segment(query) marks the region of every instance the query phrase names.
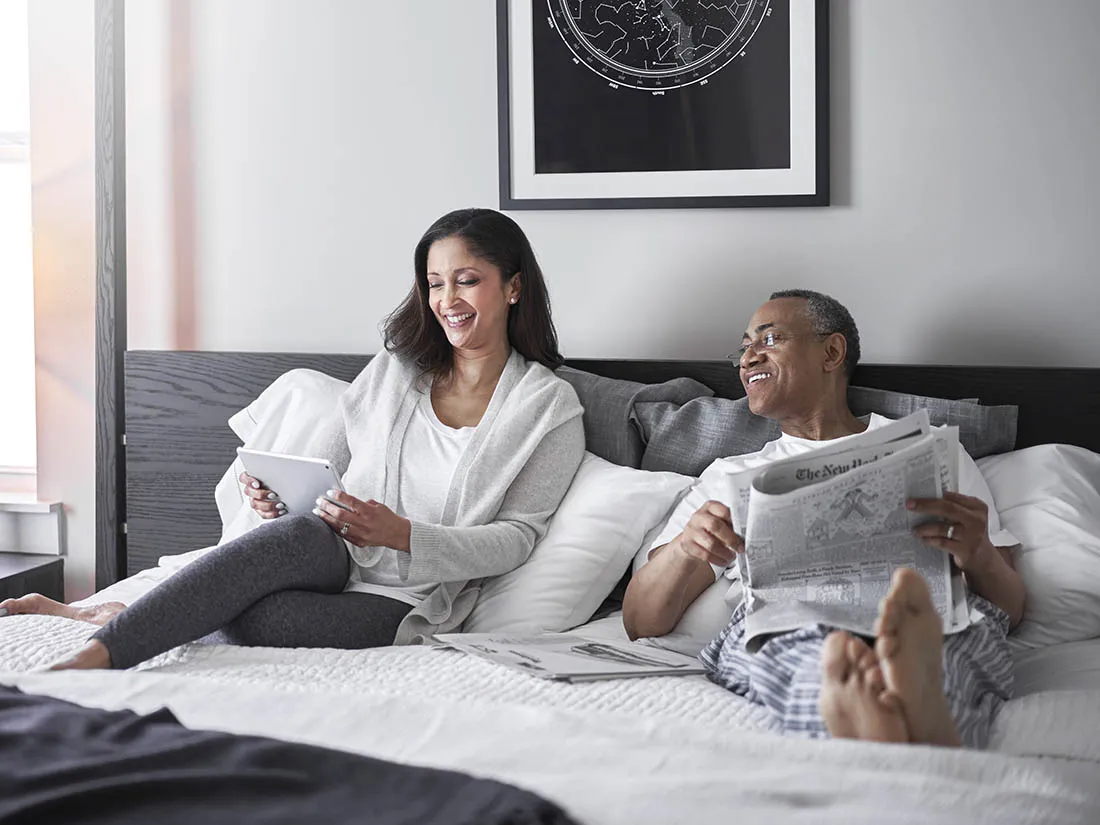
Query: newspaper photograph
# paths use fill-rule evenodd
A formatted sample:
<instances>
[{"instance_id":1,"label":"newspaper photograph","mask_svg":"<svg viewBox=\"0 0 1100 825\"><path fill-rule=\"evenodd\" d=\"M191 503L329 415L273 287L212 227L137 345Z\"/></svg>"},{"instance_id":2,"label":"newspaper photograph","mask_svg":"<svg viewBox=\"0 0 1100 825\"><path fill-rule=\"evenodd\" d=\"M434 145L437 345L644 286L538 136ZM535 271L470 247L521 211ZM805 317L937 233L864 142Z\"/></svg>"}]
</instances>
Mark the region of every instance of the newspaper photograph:
<instances>
[{"instance_id":1,"label":"newspaper photograph","mask_svg":"<svg viewBox=\"0 0 1100 825\"><path fill-rule=\"evenodd\" d=\"M533 636L512 636L496 634L457 634L437 634L434 638L440 647L453 649L484 658L540 678L567 681L576 681L668 675L689 675L703 673L704 669L698 660L673 652L632 643L588 638L580 635L556 633Z\"/></svg>"},{"instance_id":2,"label":"newspaper photograph","mask_svg":"<svg viewBox=\"0 0 1100 825\"><path fill-rule=\"evenodd\" d=\"M886 595L893 571L902 566L915 568L926 579L947 633L959 631L969 624L963 581L947 553L923 543L912 530L931 518L907 510L908 498L936 498L958 485L958 434L955 428L932 428L923 409L907 418L794 458L729 477L729 490L734 526L745 539L746 553L737 558L746 608L746 644L752 651L768 636L818 622L871 636L880 600Z\"/></svg>"}]
</instances>

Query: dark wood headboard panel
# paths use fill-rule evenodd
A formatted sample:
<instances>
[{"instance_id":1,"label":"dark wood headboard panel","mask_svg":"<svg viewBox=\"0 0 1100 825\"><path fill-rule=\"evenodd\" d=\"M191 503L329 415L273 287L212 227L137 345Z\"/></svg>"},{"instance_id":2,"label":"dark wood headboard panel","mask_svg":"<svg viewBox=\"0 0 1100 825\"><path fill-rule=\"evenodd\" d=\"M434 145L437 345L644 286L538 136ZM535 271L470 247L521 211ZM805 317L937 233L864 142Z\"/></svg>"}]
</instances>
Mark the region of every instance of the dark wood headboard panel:
<instances>
[{"instance_id":1,"label":"dark wood headboard panel","mask_svg":"<svg viewBox=\"0 0 1100 825\"><path fill-rule=\"evenodd\" d=\"M296 367L320 370L350 381L370 359L365 355L129 351L125 359L125 498L118 504L127 526L124 574L129 575L156 564L157 558L216 543L221 528L213 496L213 488L233 459L238 440L226 424L228 417L246 406L280 374ZM1100 452L1100 369L1062 369L861 365L854 384L945 398L979 397L986 404L1017 404L1020 408L1017 448L1051 441L1076 444ZM735 398L744 395L737 374L726 361L634 361L574 360L569 365L606 376L653 383L680 376L691 377L713 388L719 396Z\"/></svg>"},{"instance_id":2,"label":"dark wood headboard panel","mask_svg":"<svg viewBox=\"0 0 1100 825\"><path fill-rule=\"evenodd\" d=\"M126 467L125 512L126 576L156 565L158 557L216 544L222 530L213 496L214 487L232 461L240 441L227 425L228 418L251 403L269 384L286 371L299 368L316 369L350 382L371 358L366 355L346 355L153 351L128 351L125 360L125 397Z\"/></svg>"}]
</instances>

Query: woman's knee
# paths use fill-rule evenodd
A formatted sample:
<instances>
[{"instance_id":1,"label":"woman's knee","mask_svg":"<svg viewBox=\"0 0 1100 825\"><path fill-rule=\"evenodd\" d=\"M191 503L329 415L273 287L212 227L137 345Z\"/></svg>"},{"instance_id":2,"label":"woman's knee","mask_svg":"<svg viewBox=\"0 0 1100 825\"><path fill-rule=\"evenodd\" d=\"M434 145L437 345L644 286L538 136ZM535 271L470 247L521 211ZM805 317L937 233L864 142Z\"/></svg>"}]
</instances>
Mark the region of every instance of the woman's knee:
<instances>
[{"instance_id":1,"label":"woman's knee","mask_svg":"<svg viewBox=\"0 0 1100 825\"><path fill-rule=\"evenodd\" d=\"M346 565L347 561L347 552L343 543L321 519L311 514L284 515L275 521L280 526L271 534L271 540L281 546L294 555L306 553L313 562L321 561L320 553L331 552L331 560Z\"/></svg>"},{"instance_id":2,"label":"woman's knee","mask_svg":"<svg viewBox=\"0 0 1100 825\"><path fill-rule=\"evenodd\" d=\"M289 514L279 517L274 523L279 524L279 533L295 545L300 546L314 544L324 541L331 542L335 538L331 530L320 518L312 514Z\"/></svg>"}]
</instances>

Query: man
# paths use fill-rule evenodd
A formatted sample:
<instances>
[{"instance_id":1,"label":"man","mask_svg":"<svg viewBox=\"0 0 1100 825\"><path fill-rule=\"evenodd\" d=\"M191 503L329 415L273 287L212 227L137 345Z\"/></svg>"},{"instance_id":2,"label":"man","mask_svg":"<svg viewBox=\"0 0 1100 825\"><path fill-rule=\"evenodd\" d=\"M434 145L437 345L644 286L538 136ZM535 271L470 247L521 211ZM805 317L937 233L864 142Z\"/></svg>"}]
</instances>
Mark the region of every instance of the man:
<instances>
[{"instance_id":1,"label":"man","mask_svg":"<svg viewBox=\"0 0 1100 825\"><path fill-rule=\"evenodd\" d=\"M811 735L955 746L984 747L994 714L1011 692L1011 661L1005 636L1023 615L1024 587L1008 549L1018 542L1001 528L987 486L969 455L960 451L960 493L946 493L942 499L912 500L909 509L942 518L917 528L916 534L929 544L953 555L971 589L971 605L983 618L945 640L925 582L911 568L896 571L878 617L874 644L819 624L771 637L755 654L744 647L744 605L737 606L727 628L700 654L712 680L770 710L775 729ZM695 599L724 575L745 544L732 528L729 508L717 501L725 475L811 450L822 442L848 437L889 422L879 415L863 421L852 414L847 403L848 382L859 358L859 333L848 311L831 297L807 290L779 291L753 315L741 342L739 369L752 412L780 421L783 435L758 453L715 460L672 516L645 564L632 579L624 600L624 623L631 639L669 634Z\"/></svg>"}]
</instances>

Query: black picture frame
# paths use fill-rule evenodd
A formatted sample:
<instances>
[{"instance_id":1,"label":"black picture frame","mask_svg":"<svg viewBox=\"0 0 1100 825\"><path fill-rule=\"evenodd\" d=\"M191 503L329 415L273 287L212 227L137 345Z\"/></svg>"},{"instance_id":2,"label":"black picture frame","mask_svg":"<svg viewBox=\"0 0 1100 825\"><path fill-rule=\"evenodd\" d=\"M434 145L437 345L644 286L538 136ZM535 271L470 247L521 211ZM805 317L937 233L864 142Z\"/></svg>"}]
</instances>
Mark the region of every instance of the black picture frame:
<instances>
[{"instance_id":1,"label":"black picture frame","mask_svg":"<svg viewBox=\"0 0 1100 825\"><path fill-rule=\"evenodd\" d=\"M566 192L536 196L517 190L521 178L529 181L536 178L517 171L515 153L519 141L514 135L518 107L516 103L512 61L518 58L513 36L532 36L539 11L548 8L544 0L497 0L498 136L500 209L507 210L714 208L779 207L821 207L830 205L829 97L829 0L769 0L770 3L787 2L807 18L812 16L814 51L812 96L804 108L813 108L813 134L797 134L803 150L802 157L813 156L812 170L801 169L801 178L813 181L804 191L695 193L687 191L675 195L635 193L627 196L614 192L614 184L606 194L578 196ZM518 3L533 3L530 25L521 32L513 31ZM537 175L543 188L552 188L563 176ZM636 89L622 89L621 94L647 94ZM639 185L644 188L644 176L653 174L642 170ZM614 180L623 176L600 176L603 181ZM534 98L533 89L522 92L530 99ZM800 99L806 100L810 90L803 89ZM797 138L791 125L791 144ZM548 15L545 22L553 29L553 22ZM688 174L698 180L698 171L694 170ZM597 80L617 90L616 84ZM527 106L534 110L534 102L527 102ZM535 141L521 141L529 146ZM670 89L669 95L681 91ZM533 120L529 131L534 134Z\"/></svg>"}]
</instances>

